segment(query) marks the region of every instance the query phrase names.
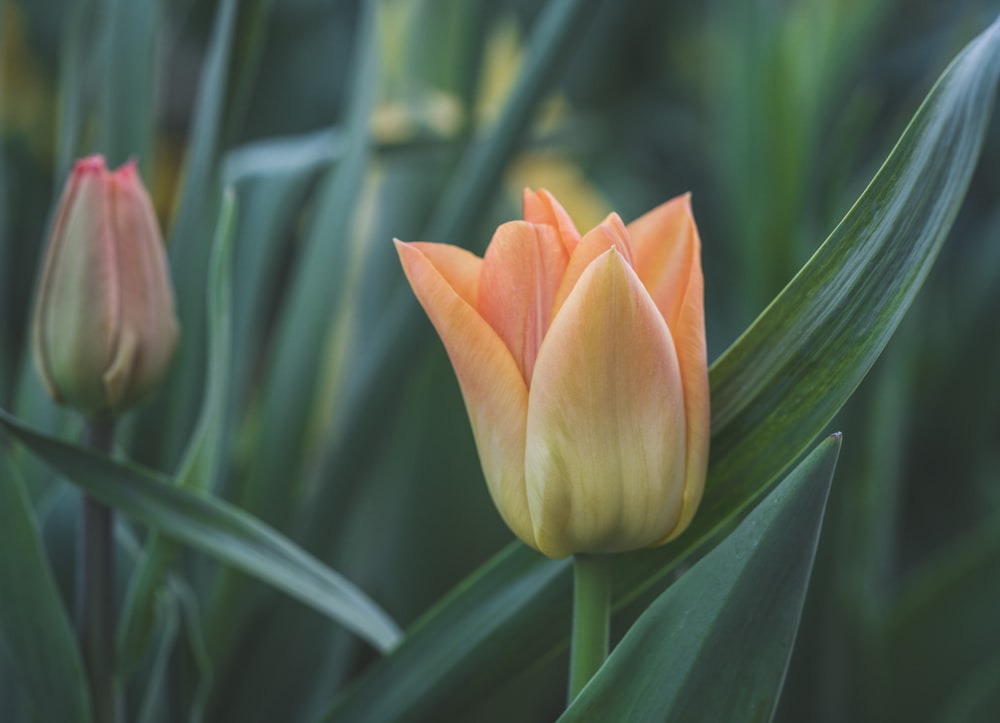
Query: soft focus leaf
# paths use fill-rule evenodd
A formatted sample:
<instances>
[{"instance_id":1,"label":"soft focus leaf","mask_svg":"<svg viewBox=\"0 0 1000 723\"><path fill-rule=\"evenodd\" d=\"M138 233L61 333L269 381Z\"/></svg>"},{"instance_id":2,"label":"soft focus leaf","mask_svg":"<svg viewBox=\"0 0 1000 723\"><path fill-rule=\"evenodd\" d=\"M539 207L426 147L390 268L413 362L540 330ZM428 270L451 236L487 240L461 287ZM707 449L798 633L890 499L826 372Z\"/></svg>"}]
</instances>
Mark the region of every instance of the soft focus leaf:
<instances>
[{"instance_id":1,"label":"soft focus leaf","mask_svg":"<svg viewBox=\"0 0 1000 723\"><path fill-rule=\"evenodd\" d=\"M32 431L5 412L0 411L0 425L55 469L94 497L169 537L198 549L285 592L350 629L382 651L392 648L399 638L398 627L384 612L351 583L318 561L286 538L243 511L219 499L178 488L168 479L133 465L116 463L105 456Z\"/></svg>"},{"instance_id":2,"label":"soft focus leaf","mask_svg":"<svg viewBox=\"0 0 1000 723\"><path fill-rule=\"evenodd\" d=\"M637 723L660 721L770 721L782 686L797 631L840 444L839 434L822 443L747 517L733 533L674 584L641 615L599 671L570 706L559 721L627 721Z\"/></svg>"},{"instance_id":3,"label":"soft focus leaf","mask_svg":"<svg viewBox=\"0 0 1000 723\"><path fill-rule=\"evenodd\" d=\"M244 506L270 523L285 525L299 489L273 484L301 464L317 383L318 365L331 323L331 309L339 309L352 265L352 223L371 150L369 119L376 97L378 61L377 53L378 23L374 0L362 3L354 61L353 86L345 132L350 140L340 161L328 171L318 190L316 206L292 280L289 296L277 323L273 350L263 382L261 439L267 440L267 454L261 455L251 471L242 500Z\"/></svg>"},{"instance_id":4,"label":"soft focus leaf","mask_svg":"<svg viewBox=\"0 0 1000 723\"><path fill-rule=\"evenodd\" d=\"M151 165L155 82L155 62L157 54L156 34L159 4L156 0L108 0L103 8L105 14L102 30L104 34L103 76L100 88L100 134L98 151L104 153L110 167L117 167L132 157L138 160L144 172L148 174Z\"/></svg>"},{"instance_id":5,"label":"soft focus leaf","mask_svg":"<svg viewBox=\"0 0 1000 723\"><path fill-rule=\"evenodd\" d=\"M827 241L776 300L711 368L713 431L710 467L705 497L691 527L678 540L662 548L623 555L616 568L615 605L623 605L685 561L697 557L734 527L743 513L796 458L850 396L892 334L927 273L956 215L975 165L993 104L1000 67L1000 20L967 46L934 86L875 179ZM458 710L516 672L565 646L569 627L543 624L554 600L569 593L566 562L541 561L525 547L514 544L427 615L394 654L371 668L335 705L329 720L366 720L370 709L414 718L433 719L440 710ZM479 602L479 591L487 587L511 596L500 614ZM433 678L409 675L432 661L441 674ZM529 572L537 587L525 591L521 578Z\"/></svg>"},{"instance_id":6,"label":"soft focus leaf","mask_svg":"<svg viewBox=\"0 0 1000 723\"><path fill-rule=\"evenodd\" d=\"M0 550L0 634L16 664L17 676L39 721L46 723L85 722L91 720L91 707L83 664L70 623L43 547L35 519L18 472L11 465L6 452L0 446L0 528L2 535Z\"/></svg>"},{"instance_id":7,"label":"soft focus leaf","mask_svg":"<svg viewBox=\"0 0 1000 723\"><path fill-rule=\"evenodd\" d=\"M222 0L218 5L210 43L199 84L189 146L186 153L180 199L175 220L169 232L169 254L182 338L173 367L158 401L141 412L136 423L135 444L146 456L167 458L171 466L187 440L197 414L203 377L203 361L206 347L205 330L206 297L204 280L208 269L211 244L207 242L219 198L217 163L225 104L238 3L233 0ZM163 424L164 416L176 421L172 424Z\"/></svg>"},{"instance_id":8,"label":"soft focus leaf","mask_svg":"<svg viewBox=\"0 0 1000 723\"><path fill-rule=\"evenodd\" d=\"M230 190L224 198L214 241L208 284L208 321L209 351L206 390L198 423L188 447L177 481L178 486L199 491L212 490L219 465L218 455L226 421L231 332L230 267L236 205L235 195ZM154 534L148 540L139 565L130 582L118 633L116 661L119 671L128 671L142 653L152 632L156 594L176 550L176 543L164 540Z\"/></svg>"},{"instance_id":9,"label":"soft focus leaf","mask_svg":"<svg viewBox=\"0 0 1000 723\"><path fill-rule=\"evenodd\" d=\"M997 651L1000 647L1000 628L995 624L984 625L985 620L995 620L1000 598L1000 514L993 513L916 571L899 592L887 629L885 664L890 692L889 699L897 702L892 714L897 720L919 720L932 713L944 720L961 720L964 715L949 719L945 714L948 709L979 708L979 699L996 699L1000 670L997 666ZM971 678L968 671L977 671Z\"/></svg>"}]
</instances>

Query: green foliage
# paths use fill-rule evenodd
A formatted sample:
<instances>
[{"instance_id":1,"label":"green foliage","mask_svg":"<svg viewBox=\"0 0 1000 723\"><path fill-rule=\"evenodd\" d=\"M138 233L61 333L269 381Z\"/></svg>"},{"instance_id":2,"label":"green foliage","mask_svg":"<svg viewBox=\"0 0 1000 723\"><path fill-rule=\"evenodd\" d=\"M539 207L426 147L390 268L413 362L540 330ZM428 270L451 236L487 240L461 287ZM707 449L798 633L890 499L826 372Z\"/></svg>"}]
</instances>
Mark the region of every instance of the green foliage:
<instances>
[{"instance_id":1,"label":"green foliage","mask_svg":"<svg viewBox=\"0 0 1000 723\"><path fill-rule=\"evenodd\" d=\"M616 208L628 220L674 194L691 189L704 252L713 414L710 470L704 501L689 531L663 548L617 556L612 597L619 648L566 717L602 710L621 719L648 705L690 720L692 694L725 706L730 681L781 721L983 721L996 708L1000 681L995 603L1000 575L997 338L1000 133L992 116L1000 67L1000 30L992 3L796 2L621 3L599 0L351 0L73 1L63 8L20 0L6 4L0 23L0 604L0 719L87 720L89 691L69 621L77 488L122 511L116 531L120 610L116 660L127 721L553 720L563 712L571 593L570 567L513 543L488 499L453 372L401 275L390 238L454 243L481 253L497 224L516 216L519 185L550 187L578 217ZM123 422L115 456L96 455L73 444L81 422L52 404L33 373L27 324L45 227L72 159L96 151L119 162L135 153L164 220L182 328L181 355L158 398ZM832 423L846 434L801 622L799 614L837 444L824 442L774 488ZM776 625L733 630L734 621L753 610ZM678 624L681 609L703 617L706 633ZM657 662L632 677L637 655Z\"/></svg>"},{"instance_id":2,"label":"green foliage","mask_svg":"<svg viewBox=\"0 0 1000 723\"><path fill-rule=\"evenodd\" d=\"M633 722L683 720L770 720L785 676L805 596L840 441L837 437L826 440L783 481L727 538L654 601L636 621L599 672L559 721L626 720Z\"/></svg>"},{"instance_id":3,"label":"green foliage","mask_svg":"<svg viewBox=\"0 0 1000 723\"><path fill-rule=\"evenodd\" d=\"M0 452L0 529L4 529L4 544L0 546L0 586L5 592L0 598L0 634L15 662L16 680L28 693L29 706L40 721L51 722L72 720L84 723L90 720L90 703L83 665L70 623L44 552L35 519L18 473L11 465L5 453Z\"/></svg>"}]
</instances>

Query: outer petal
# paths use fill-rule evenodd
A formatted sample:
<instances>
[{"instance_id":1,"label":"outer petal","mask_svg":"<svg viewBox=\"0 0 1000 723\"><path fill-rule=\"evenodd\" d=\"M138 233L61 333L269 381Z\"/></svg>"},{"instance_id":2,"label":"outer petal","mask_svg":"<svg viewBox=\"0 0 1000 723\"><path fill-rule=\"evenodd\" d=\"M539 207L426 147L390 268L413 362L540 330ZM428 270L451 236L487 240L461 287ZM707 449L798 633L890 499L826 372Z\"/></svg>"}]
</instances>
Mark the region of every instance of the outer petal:
<instances>
[{"instance_id":1,"label":"outer petal","mask_svg":"<svg viewBox=\"0 0 1000 723\"><path fill-rule=\"evenodd\" d=\"M587 233L574 250L556 296L552 314L554 318L586 269L596 258L611 248L615 248L631 266L633 261L633 252L627 228L617 213L611 213L602 223Z\"/></svg>"},{"instance_id":2,"label":"outer petal","mask_svg":"<svg viewBox=\"0 0 1000 723\"><path fill-rule=\"evenodd\" d=\"M540 189L536 192L525 187L523 194L523 212L524 220L531 223L553 226L557 229L560 239L568 254L574 251L581 238L575 225L570 216L550 192L545 189Z\"/></svg>"},{"instance_id":3,"label":"outer petal","mask_svg":"<svg viewBox=\"0 0 1000 723\"><path fill-rule=\"evenodd\" d=\"M396 246L406 275L416 295L442 339L457 375L475 438L480 459L491 496L505 522L522 541L536 548L527 506L523 466L527 407L527 387L513 358L501 339L470 303L453 287L440 269L460 256L459 250L447 251L435 244L407 244L396 240ZM434 263L446 258L446 263L439 267Z\"/></svg>"},{"instance_id":4,"label":"outer petal","mask_svg":"<svg viewBox=\"0 0 1000 723\"><path fill-rule=\"evenodd\" d=\"M445 244L415 242L404 245L420 251L457 294L467 303L474 308L478 308L479 282L482 266L482 259L466 249ZM404 242L396 240L397 247Z\"/></svg>"},{"instance_id":5,"label":"outer petal","mask_svg":"<svg viewBox=\"0 0 1000 723\"><path fill-rule=\"evenodd\" d=\"M691 522L702 496L707 468L711 433L710 424L710 396L706 344L703 293L703 278L696 236L695 249L684 295L671 330L677 348L684 394L687 448L684 492L680 517L675 528L656 544L662 544L682 533Z\"/></svg>"},{"instance_id":6,"label":"outer petal","mask_svg":"<svg viewBox=\"0 0 1000 723\"><path fill-rule=\"evenodd\" d=\"M651 545L673 529L680 513L684 471L685 425L679 365L670 332L637 275L614 248L590 264L553 323L539 355L529 397L525 466L529 508L538 549L554 558L574 553L622 551Z\"/></svg>"},{"instance_id":7,"label":"outer petal","mask_svg":"<svg viewBox=\"0 0 1000 723\"><path fill-rule=\"evenodd\" d=\"M628 226L635 254L635 268L667 322L677 347L684 393L687 445L684 495L681 514L675 529L657 542L663 543L680 534L689 524L701 499L707 466L710 436L710 408L703 300L703 278L700 260L700 241L691 210L689 193L662 204Z\"/></svg>"},{"instance_id":8,"label":"outer petal","mask_svg":"<svg viewBox=\"0 0 1000 723\"><path fill-rule=\"evenodd\" d=\"M478 310L504 342L518 364L525 382L529 384L540 344L549 326L554 300L569 259L553 227L517 221L500 225L487 249L483 263L479 289Z\"/></svg>"},{"instance_id":9,"label":"outer petal","mask_svg":"<svg viewBox=\"0 0 1000 723\"><path fill-rule=\"evenodd\" d=\"M152 203L137 174L135 162L131 161L111 174L112 218L120 272L121 326L114 361L105 374L106 394L111 407L127 406L139 400L160 381L169 366L177 341L178 329L163 239Z\"/></svg>"},{"instance_id":10,"label":"outer petal","mask_svg":"<svg viewBox=\"0 0 1000 723\"><path fill-rule=\"evenodd\" d=\"M77 162L62 199L52 234L41 279L36 309L35 344L42 377L57 401L71 404L86 412L99 412L106 405L100 379L113 357L120 326L119 273L111 221L111 203L107 180L110 175L99 155Z\"/></svg>"}]
</instances>

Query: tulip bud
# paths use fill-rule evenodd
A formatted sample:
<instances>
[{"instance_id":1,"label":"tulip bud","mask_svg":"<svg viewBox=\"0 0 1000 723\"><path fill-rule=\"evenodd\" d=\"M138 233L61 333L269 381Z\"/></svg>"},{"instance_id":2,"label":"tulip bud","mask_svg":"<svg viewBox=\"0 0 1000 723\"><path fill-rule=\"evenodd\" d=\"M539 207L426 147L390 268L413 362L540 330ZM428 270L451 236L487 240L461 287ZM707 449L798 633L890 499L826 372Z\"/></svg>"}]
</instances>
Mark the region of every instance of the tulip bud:
<instances>
[{"instance_id":1,"label":"tulip bud","mask_svg":"<svg viewBox=\"0 0 1000 723\"><path fill-rule=\"evenodd\" d=\"M76 163L60 201L37 294L33 330L36 363L43 381L54 400L92 416L115 416L141 401L164 377L176 345L178 330L163 240L152 204L132 160L114 172L107 170L103 156L91 156Z\"/></svg>"},{"instance_id":2,"label":"tulip bud","mask_svg":"<svg viewBox=\"0 0 1000 723\"><path fill-rule=\"evenodd\" d=\"M707 464L710 428L700 244L687 196L675 198L627 226L614 214L582 237L551 193L525 193L525 220L501 225L482 259L456 246L396 242L405 273L444 343L459 380L489 490L505 522L524 542L552 558L579 553L614 552L659 545L679 535L689 524L701 497Z\"/></svg>"}]
</instances>

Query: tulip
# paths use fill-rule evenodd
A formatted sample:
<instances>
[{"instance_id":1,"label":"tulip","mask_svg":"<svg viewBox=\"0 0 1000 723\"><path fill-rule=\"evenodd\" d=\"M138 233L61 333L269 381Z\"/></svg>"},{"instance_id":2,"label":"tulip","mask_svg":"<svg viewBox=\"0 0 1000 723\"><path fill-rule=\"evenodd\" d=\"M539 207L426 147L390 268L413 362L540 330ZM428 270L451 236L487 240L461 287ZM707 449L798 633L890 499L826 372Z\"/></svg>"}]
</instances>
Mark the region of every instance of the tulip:
<instances>
[{"instance_id":1,"label":"tulip","mask_svg":"<svg viewBox=\"0 0 1000 723\"><path fill-rule=\"evenodd\" d=\"M615 213L582 237L555 197L543 190L524 192L524 219L499 226L482 259L456 246L395 241L405 274L446 347L460 385L490 494L507 525L526 544L555 559L578 553L616 552L660 545L679 535L690 524L703 490L709 448L709 400L699 239L687 195L673 199L626 226Z\"/></svg>"},{"instance_id":2,"label":"tulip","mask_svg":"<svg viewBox=\"0 0 1000 723\"><path fill-rule=\"evenodd\" d=\"M60 202L50 240L36 300L33 330L36 363L45 385L56 402L73 407L91 417L112 417L141 401L157 385L166 372L176 346L178 330L163 240L152 204L132 160L114 172L107 170L102 156L91 156L76 163Z\"/></svg>"}]
</instances>

